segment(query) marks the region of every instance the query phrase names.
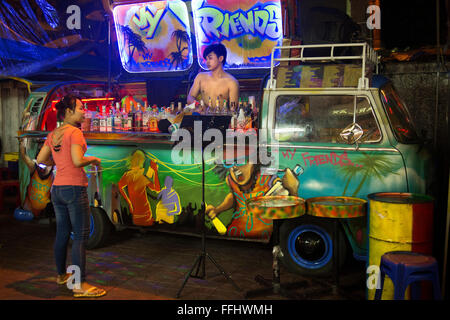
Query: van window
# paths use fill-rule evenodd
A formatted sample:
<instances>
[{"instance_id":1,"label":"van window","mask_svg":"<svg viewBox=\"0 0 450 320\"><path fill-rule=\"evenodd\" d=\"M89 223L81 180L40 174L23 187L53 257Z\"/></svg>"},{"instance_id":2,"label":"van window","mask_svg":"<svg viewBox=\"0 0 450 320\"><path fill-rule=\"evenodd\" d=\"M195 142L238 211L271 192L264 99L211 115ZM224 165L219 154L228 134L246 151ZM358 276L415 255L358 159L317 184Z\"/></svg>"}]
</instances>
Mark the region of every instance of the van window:
<instances>
[{"instance_id":1,"label":"van window","mask_svg":"<svg viewBox=\"0 0 450 320\"><path fill-rule=\"evenodd\" d=\"M419 138L416 132L415 127L411 119L411 117L404 103L395 90L392 84L387 84L381 88L380 92L382 101L392 129L398 141L402 143L410 143L417 142Z\"/></svg>"},{"instance_id":2,"label":"van window","mask_svg":"<svg viewBox=\"0 0 450 320\"><path fill-rule=\"evenodd\" d=\"M354 96L348 95L279 95L276 101L275 128L275 138L279 141L310 142L337 143L345 143L340 136L341 131L349 125L353 123L354 103ZM356 97L357 107L356 121L362 128L364 133L360 141L366 143L374 143L381 140L381 133L368 99L364 97Z\"/></svg>"}]
</instances>

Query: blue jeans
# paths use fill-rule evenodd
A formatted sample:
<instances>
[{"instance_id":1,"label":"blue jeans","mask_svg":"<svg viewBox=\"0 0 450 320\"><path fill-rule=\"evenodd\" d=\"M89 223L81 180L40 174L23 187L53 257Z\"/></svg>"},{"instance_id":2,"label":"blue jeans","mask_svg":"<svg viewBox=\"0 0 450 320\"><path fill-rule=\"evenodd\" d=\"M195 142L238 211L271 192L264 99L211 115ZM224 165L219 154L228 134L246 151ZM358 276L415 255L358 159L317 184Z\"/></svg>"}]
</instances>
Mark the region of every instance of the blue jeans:
<instances>
[{"instance_id":1,"label":"blue jeans","mask_svg":"<svg viewBox=\"0 0 450 320\"><path fill-rule=\"evenodd\" d=\"M85 264L86 266L86 251L85 247L89 234L90 227L89 212L89 202L87 192L87 188L82 186L52 186L51 193L51 198L54 208L57 228L54 248L55 260L58 274L62 275L66 273L66 268L67 248L71 232L73 232L72 255L72 264L78 266L81 273L81 281L84 282L86 277Z\"/></svg>"}]
</instances>

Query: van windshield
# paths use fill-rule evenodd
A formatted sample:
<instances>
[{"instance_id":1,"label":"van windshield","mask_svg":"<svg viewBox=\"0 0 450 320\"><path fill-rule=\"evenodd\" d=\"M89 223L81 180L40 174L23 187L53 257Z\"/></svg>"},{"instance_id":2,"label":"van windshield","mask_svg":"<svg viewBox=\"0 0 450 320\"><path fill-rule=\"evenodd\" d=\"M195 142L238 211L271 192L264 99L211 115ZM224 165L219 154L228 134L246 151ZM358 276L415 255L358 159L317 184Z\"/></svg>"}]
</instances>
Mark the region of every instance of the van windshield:
<instances>
[{"instance_id":1,"label":"van windshield","mask_svg":"<svg viewBox=\"0 0 450 320\"><path fill-rule=\"evenodd\" d=\"M401 143L410 143L417 142L419 139L414 125L411 119L411 117L406 106L393 87L390 83L383 86L380 91L381 98L392 129L397 139Z\"/></svg>"}]
</instances>

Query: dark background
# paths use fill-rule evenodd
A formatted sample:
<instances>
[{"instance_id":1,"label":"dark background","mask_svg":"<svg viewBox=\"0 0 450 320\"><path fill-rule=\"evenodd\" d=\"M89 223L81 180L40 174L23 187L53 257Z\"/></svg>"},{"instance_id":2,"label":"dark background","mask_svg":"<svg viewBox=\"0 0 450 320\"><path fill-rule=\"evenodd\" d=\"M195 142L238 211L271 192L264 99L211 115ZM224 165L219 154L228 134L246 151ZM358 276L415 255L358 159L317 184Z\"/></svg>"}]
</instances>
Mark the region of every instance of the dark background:
<instances>
[{"instance_id":1,"label":"dark background","mask_svg":"<svg viewBox=\"0 0 450 320\"><path fill-rule=\"evenodd\" d=\"M403 48L409 47L412 49L424 46L434 45L437 43L436 38L436 0L381 0L381 36L384 49ZM446 5L444 0L440 0L440 43L445 44L447 37L447 18Z\"/></svg>"}]
</instances>

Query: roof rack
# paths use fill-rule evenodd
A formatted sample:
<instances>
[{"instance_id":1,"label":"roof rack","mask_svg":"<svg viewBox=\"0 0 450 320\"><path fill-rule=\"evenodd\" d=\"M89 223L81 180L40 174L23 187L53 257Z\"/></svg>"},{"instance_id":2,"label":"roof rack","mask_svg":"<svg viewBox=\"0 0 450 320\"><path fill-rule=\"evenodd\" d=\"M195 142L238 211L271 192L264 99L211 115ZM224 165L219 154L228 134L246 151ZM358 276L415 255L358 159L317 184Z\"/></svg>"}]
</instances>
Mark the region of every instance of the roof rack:
<instances>
[{"instance_id":1,"label":"roof rack","mask_svg":"<svg viewBox=\"0 0 450 320\"><path fill-rule=\"evenodd\" d=\"M369 81L365 74L366 64L370 63L378 67L378 60L377 53L366 43L344 43L340 44L330 44L308 45L278 46L274 47L271 54L271 59L270 78L267 85L270 90L276 87L276 80L273 76L274 62L277 61L281 62L284 61L300 61L304 62L309 61L318 61L325 62L341 60L361 60L362 64L361 69L361 77L358 82L358 89L367 89L369 86ZM348 47L361 48L361 54L352 56L335 56L334 53L335 48L350 48ZM330 53L328 56L304 57L304 53L305 49L316 49L318 48L330 48ZM277 49L283 50L284 49L300 49L300 55L293 57L286 57L274 58L274 54Z\"/></svg>"}]
</instances>

